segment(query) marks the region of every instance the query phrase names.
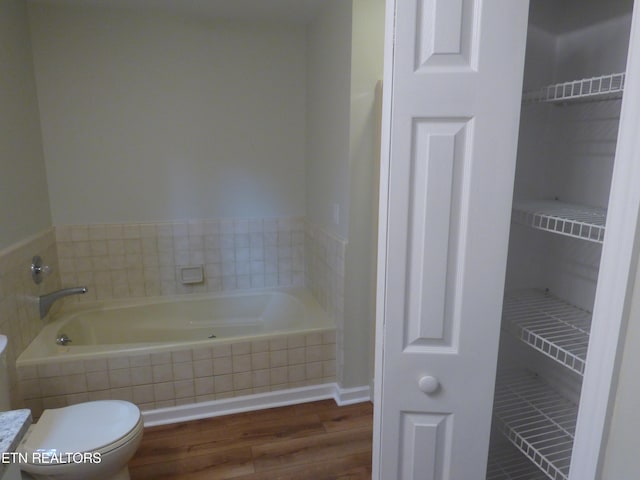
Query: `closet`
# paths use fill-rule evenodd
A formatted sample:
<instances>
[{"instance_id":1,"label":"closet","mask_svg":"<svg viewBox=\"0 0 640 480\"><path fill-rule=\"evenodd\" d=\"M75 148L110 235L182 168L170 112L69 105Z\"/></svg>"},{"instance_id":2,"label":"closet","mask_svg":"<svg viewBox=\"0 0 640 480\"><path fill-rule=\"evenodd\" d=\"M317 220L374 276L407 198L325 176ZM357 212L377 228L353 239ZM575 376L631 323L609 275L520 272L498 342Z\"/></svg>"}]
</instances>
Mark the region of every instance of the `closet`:
<instances>
[{"instance_id":1,"label":"closet","mask_svg":"<svg viewBox=\"0 0 640 480\"><path fill-rule=\"evenodd\" d=\"M577 480L571 462L580 414L583 381L592 366L587 363L592 322L608 320L592 317L598 288L603 242L618 240L607 236L606 225L608 203L615 160L633 1L551 1L531 0L511 226L488 472L487 480L534 479Z\"/></svg>"}]
</instances>

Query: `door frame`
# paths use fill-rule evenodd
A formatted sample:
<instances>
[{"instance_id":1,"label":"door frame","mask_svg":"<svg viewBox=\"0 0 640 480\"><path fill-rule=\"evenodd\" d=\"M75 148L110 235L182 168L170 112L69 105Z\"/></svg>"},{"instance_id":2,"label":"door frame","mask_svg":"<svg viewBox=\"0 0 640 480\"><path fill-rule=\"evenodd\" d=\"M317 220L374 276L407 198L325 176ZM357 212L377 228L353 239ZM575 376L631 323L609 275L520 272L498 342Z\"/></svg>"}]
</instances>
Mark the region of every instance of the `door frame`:
<instances>
[{"instance_id":1,"label":"door frame","mask_svg":"<svg viewBox=\"0 0 640 480\"><path fill-rule=\"evenodd\" d=\"M395 21L395 0L386 0L385 11L384 56L380 122L380 155L379 166L378 225L375 312L374 347L373 403L380 405L382 400L382 382L379 376L383 370L384 340L384 324L386 276L386 255L388 240L388 208L389 180L391 145L391 131L390 127L392 106L391 100L393 77L393 61ZM380 409L374 409L373 430L372 479L380 479L380 444L382 422Z\"/></svg>"},{"instance_id":2,"label":"door frame","mask_svg":"<svg viewBox=\"0 0 640 480\"><path fill-rule=\"evenodd\" d=\"M607 445L608 427L614 404L623 343L631 305L640 240L638 231L640 211L640 99L640 4L637 0L634 4L627 62L625 85L613 174L609 199L605 234L595 299L590 340L582 389L569 480L594 480L600 477Z\"/></svg>"}]
</instances>

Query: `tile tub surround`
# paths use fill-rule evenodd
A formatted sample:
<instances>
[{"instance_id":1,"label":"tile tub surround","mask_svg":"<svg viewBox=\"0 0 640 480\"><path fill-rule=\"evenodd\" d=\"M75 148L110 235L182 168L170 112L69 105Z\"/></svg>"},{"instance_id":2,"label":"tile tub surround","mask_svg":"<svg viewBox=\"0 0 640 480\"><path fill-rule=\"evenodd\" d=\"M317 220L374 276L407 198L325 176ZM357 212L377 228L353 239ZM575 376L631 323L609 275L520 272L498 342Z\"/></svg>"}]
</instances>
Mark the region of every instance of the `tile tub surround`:
<instances>
[{"instance_id":1,"label":"tile tub surround","mask_svg":"<svg viewBox=\"0 0 640 480\"><path fill-rule=\"evenodd\" d=\"M305 231L305 281L306 285L321 306L336 322L337 363L336 372L338 383L342 385L342 374L344 366L343 357L344 315L344 294L345 254L347 241L310 222L306 222Z\"/></svg>"},{"instance_id":2,"label":"tile tub surround","mask_svg":"<svg viewBox=\"0 0 640 480\"><path fill-rule=\"evenodd\" d=\"M298 387L336 382L335 343L335 331L328 330L320 333L275 336L251 342L219 343L212 346L156 353L51 363L18 367L18 373L24 401L35 417L39 416L43 409L56 408L90 400L119 399L134 402L144 411Z\"/></svg>"},{"instance_id":3,"label":"tile tub surround","mask_svg":"<svg viewBox=\"0 0 640 480\"><path fill-rule=\"evenodd\" d=\"M55 240L53 229L49 229L43 232L11 246L0 251L0 333L8 336L7 360L11 389L12 404L14 408L22 406L17 386L17 378L15 370L15 360L42 329L43 323L40 319L37 301L38 296L60 288L60 281ZM50 266L52 273L46 277L41 285L36 285L31 278L30 268L32 257L37 254L46 259L46 264ZM60 305L54 305L54 313Z\"/></svg>"},{"instance_id":4,"label":"tile tub surround","mask_svg":"<svg viewBox=\"0 0 640 480\"><path fill-rule=\"evenodd\" d=\"M194 220L166 223L55 226L60 265L61 278L64 285L85 285L90 290L86 295L67 298L64 302L79 302L108 299L225 291L280 286L304 286L305 278L304 243L304 219L299 217L283 217L279 218ZM205 265L205 282L200 284L184 285L178 280L180 268L188 265Z\"/></svg>"}]
</instances>

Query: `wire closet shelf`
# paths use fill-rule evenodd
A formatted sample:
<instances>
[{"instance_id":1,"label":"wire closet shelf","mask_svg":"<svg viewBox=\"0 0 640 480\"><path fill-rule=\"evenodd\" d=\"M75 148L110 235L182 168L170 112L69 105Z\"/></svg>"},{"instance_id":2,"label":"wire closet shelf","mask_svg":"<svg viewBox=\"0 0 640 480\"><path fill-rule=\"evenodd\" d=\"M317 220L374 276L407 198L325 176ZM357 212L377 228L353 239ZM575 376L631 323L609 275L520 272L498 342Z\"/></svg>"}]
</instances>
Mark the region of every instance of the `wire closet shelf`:
<instances>
[{"instance_id":1,"label":"wire closet shelf","mask_svg":"<svg viewBox=\"0 0 640 480\"><path fill-rule=\"evenodd\" d=\"M545 86L539 89L526 91L523 94L522 102L525 104L538 103L564 103L585 100L604 100L620 98L623 94L625 81L625 73L621 72L595 77L571 81Z\"/></svg>"},{"instance_id":2,"label":"wire closet shelf","mask_svg":"<svg viewBox=\"0 0 640 480\"><path fill-rule=\"evenodd\" d=\"M503 319L518 339L580 375L584 374L592 316L590 312L579 308L544 291L531 289L512 292L505 294L503 310Z\"/></svg>"},{"instance_id":3,"label":"wire closet shelf","mask_svg":"<svg viewBox=\"0 0 640 480\"><path fill-rule=\"evenodd\" d=\"M560 395L529 371L500 374L496 385L494 417L499 429L513 445L514 445L549 478L553 480L567 480L569 472L578 408Z\"/></svg>"},{"instance_id":4,"label":"wire closet shelf","mask_svg":"<svg viewBox=\"0 0 640 480\"><path fill-rule=\"evenodd\" d=\"M573 204L550 200L548 201L533 201L513 202L512 221L529 227L571 237L598 243L603 243L605 230L606 216L606 210L600 208Z\"/></svg>"},{"instance_id":5,"label":"wire closet shelf","mask_svg":"<svg viewBox=\"0 0 640 480\"><path fill-rule=\"evenodd\" d=\"M486 480L547 480L548 477L541 472L538 467L534 464L518 450L508 443L491 450L489 454L488 465Z\"/></svg>"}]
</instances>

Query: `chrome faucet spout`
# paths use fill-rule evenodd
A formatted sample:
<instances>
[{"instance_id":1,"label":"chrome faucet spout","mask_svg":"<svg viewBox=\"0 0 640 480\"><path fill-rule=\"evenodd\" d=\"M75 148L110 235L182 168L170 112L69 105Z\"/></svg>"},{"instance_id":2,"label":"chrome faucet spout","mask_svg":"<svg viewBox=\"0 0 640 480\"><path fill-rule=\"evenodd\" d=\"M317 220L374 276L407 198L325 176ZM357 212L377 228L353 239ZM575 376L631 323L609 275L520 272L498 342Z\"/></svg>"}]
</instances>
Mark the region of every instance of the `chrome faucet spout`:
<instances>
[{"instance_id":1,"label":"chrome faucet spout","mask_svg":"<svg viewBox=\"0 0 640 480\"><path fill-rule=\"evenodd\" d=\"M42 319L46 316L54 302L59 299L67 296L79 294L84 294L88 291L86 287L75 287L71 288L67 288L59 290L53 292L39 297L39 302L40 318Z\"/></svg>"}]
</instances>

